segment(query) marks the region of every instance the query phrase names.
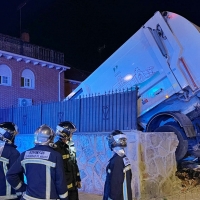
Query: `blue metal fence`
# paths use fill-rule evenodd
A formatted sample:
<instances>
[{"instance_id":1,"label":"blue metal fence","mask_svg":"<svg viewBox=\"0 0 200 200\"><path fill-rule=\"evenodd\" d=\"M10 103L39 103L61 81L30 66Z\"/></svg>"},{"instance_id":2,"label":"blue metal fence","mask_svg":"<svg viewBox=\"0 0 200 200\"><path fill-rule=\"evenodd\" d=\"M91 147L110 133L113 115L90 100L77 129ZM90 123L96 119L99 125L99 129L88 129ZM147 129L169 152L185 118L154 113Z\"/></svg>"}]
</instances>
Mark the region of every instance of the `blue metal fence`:
<instances>
[{"instance_id":1,"label":"blue metal fence","mask_svg":"<svg viewBox=\"0 0 200 200\"><path fill-rule=\"evenodd\" d=\"M113 93L107 93L104 95L93 95L86 97L82 97L78 99L75 99L62 102L58 102L35 105L23 107L15 107L4 109L0 109L0 122L7 121L12 121L18 125L21 134L32 134L35 130L38 127L42 124L46 124L50 126L54 129L59 122L66 120L72 121L77 127L77 132L94 132L111 131L115 129L126 130L136 129L137 125L137 93L136 89L131 91L126 91Z\"/></svg>"}]
</instances>

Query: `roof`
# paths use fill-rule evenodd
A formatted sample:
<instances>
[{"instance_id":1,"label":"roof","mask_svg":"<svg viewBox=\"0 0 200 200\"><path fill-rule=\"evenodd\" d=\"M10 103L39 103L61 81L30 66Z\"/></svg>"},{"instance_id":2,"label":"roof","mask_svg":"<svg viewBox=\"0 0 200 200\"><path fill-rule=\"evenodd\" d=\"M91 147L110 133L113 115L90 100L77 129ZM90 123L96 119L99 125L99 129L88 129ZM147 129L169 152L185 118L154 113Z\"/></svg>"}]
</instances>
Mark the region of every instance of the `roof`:
<instances>
[{"instance_id":1,"label":"roof","mask_svg":"<svg viewBox=\"0 0 200 200\"><path fill-rule=\"evenodd\" d=\"M86 71L74 68L75 67L71 67L69 70L65 71L65 79L72 81L73 80L82 82L83 81L92 73L87 71Z\"/></svg>"},{"instance_id":2,"label":"roof","mask_svg":"<svg viewBox=\"0 0 200 200\"><path fill-rule=\"evenodd\" d=\"M68 69L70 69L70 67L58 64L37 59L21 55L8 52L0 50L0 57L4 57L9 60L11 59L15 59L17 62L24 61L26 63L32 63L34 65L40 65L42 67L55 68L57 70L64 70L64 71Z\"/></svg>"}]
</instances>

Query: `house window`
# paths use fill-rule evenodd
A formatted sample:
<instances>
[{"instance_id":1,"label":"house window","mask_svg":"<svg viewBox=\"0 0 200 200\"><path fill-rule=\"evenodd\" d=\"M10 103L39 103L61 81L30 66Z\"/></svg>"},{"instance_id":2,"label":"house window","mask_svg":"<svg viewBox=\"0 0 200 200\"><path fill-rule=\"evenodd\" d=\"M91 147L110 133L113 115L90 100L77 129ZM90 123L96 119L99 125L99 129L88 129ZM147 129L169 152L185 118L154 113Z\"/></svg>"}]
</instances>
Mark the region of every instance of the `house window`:
<instances>
[{"instance_id":1,"label":"house window","mask_svg":"<svg viewBox=\"0 0 200 200\"><path fill-rule=\"evenodd\" d=\"M1 79L2 79L1 82L3 84L8 84L9 82L9 77L5 76L2 76Z\"/></svg>"},{"instance_id":2,"label":"house window","mask_svg":"<svg viewBox=\"0 0 200 200\"><path fill-rule=\"evenodd\" d=\"M32 87L31 79L27 78L21 77L21 86L24 87Z\"/></svg>"},{"instance_id":3,"label":"house window","mask_svg":"<svg viewBox=\"0 0 200 200\"><path fill-rule=\"evenodd\" d=\"M35 77L32 71L28 69L26 69L22 72L21 81L21 87L28 88L29 88L33 89L35 86Z\"/></svg>"},{"instance_id":4,"label":"house window","mask_svg":"<svg viewBox=\"0 0 200 200\"><path fill-rule=\"evenodd\" d=\"M0 85L5 85L9 86L11 85L12 75L10 68L6 65L0 65Z\"/></svg>"}]
</instances>

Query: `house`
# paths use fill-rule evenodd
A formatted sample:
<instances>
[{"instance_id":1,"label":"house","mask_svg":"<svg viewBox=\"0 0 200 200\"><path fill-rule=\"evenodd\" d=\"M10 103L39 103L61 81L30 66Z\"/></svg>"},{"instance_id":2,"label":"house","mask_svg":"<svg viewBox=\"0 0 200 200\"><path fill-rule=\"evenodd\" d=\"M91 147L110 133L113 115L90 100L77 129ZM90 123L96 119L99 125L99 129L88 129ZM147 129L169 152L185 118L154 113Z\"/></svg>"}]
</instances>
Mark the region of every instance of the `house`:
<instances>
[{"instance_id":1,"label":"house","mask_svg":"<svg viewBox=\"0 0 200 200\"><path fill-rule=\"evenodd\" d=\"M65 98L64 91L64 71L65 71L71 68L64 65L64 54L53 50L44 48L30 43L21 39L11 37L6 35L0 34L0 108L4 108L14 106L25 106L35 104L42 102L47 102L60 101ZM28 36L23 38L29 38Z\"/></svg>"},{"instance_id":2,"label":"house","mask_svg":"<svg viewBox=\"0 0 200 200\"><path fill-rule=\"evenodd\" d=\"M67 70L67 73L65 73L65 77L64 84L65 84L64 91L65 97L69 95L75 88L79 86L79 84L87 78L91 73L91 72L86 71L74 68L75 67L70 67L70 70Z\"/></svg>"}]
</instances>

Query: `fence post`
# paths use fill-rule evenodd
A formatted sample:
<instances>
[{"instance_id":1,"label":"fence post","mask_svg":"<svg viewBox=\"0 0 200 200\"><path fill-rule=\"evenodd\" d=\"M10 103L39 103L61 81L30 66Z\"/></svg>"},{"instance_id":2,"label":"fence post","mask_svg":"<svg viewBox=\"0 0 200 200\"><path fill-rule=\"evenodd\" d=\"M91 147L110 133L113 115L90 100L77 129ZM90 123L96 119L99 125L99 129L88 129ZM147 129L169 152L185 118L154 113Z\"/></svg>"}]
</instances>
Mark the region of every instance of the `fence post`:
<instances>
[{"instance_id":1,"label":"fence post","mask_svg":"<svg viewBox=\"0 0 200 200\"><path fill-rule=\"evenodd\" d=\"M43 115L42 106L42 100L40 103L40 124L42 124L42 113Z\"/></svg>"},{"instance_id":2,"label":"fence post","mask_svg":"<svg viewBox=\"0 0 200 200\"><path fill-rule=\"evenodd\" d=\"M13 109L13 105L12 104L11 111L11 116L12 122L14 120L13 117L13 111L14 113Z\"/></svg>"}]
</instances>

